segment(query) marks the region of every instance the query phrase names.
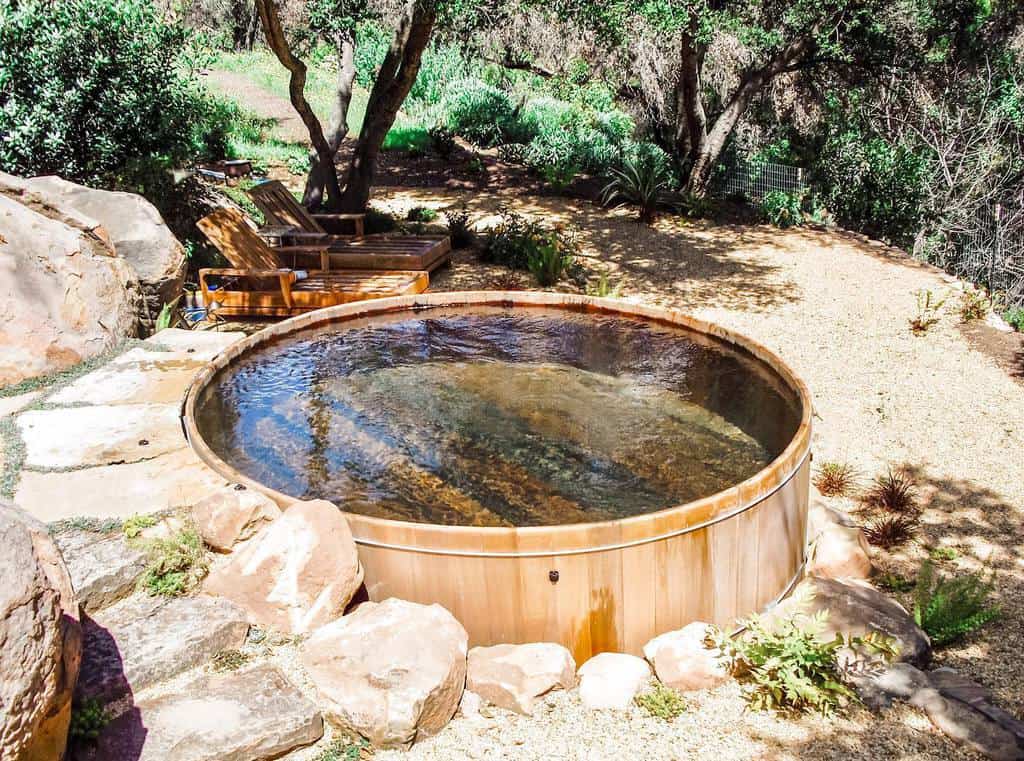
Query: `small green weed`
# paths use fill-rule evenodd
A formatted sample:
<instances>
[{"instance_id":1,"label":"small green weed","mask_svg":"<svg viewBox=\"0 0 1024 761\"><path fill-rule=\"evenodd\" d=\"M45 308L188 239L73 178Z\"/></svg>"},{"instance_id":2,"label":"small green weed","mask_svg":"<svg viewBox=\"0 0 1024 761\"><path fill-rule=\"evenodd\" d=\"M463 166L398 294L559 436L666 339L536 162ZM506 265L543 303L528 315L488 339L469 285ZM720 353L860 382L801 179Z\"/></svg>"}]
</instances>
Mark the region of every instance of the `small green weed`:
<instances>
[{"instance_id":1,"label":"small green weed","mask_svg":"<svg viewBox=\"0 0 1024 761\"><path fill-rule=\"evenodd\" d=\"M88 698L73 705L69 730L69 737L74 741L85 743L92 743L96 741L104 727L108 724L111 718L106 709L105 705L95 698Z\"/></svg>"},{"instance_id":2,"label":"small green weed","mask_svg":"<svg viewBox=\"0 0 1024 761\"><path fill-rule=\"evenodd\" d=\"M247 653L237 649L225 649L216 653L211 660L211 664L214 670L219 672L232 671L237 670L251 660L251 656Z\"/></svg>"},{"instance_id":3,"label":"small green weed","mask_svg":"<svg viewBox=\"0 0 1024 761\"><path fill-rule=\"evenodd\" d=\"M421 206L414 206L407 211L406 220L411 222L428 223L434 222L438 218L438 214L437 210L429 207Z\"/></svg>"},{"instance_id":4,"label":"small green weed","mask_svg":"<svg viewBox=\"0 0 1024 761\"><path fill-rule=\"evenodd\" d=\"M712 640L729 662L732 673L743 683L748 705L754 710L813 712L828 716L858 698L848 683L850 677L867 666L843 666L839 660L840 651L850 649L878 655L887 660L895 656L897 651L893 641L875 632L860 637L838 634L830 641L822 637L828 614L826 610L810 616L800 615L781 621L769 628L758 615L742 623L747 631L734 638L719 631L712 634Z\"/></svg>"},{"instance_id":5,"label":"small green weed","mask_svg":"<svg viewBox=\"0 0 1024 761\"><path fill-rule=\"evenodd\" d=\"M911 579L907 579L900 575L895 573L883 573L876 577L876 584L880 587L894 593L905 593L915 588L915 580Z\"/></svg>"},{"instance_id":6,"label":"small green weed","mask_svg":"<svg viewBox=\"0 0 1024 761\"><path fill-rule=\"evenodd\" d=\"M1003 317L1006 322L1017 331L1024 332L1024 307L1013 307L1004 312Z\"/></svg>"},{"instance_id":7,"label":"small green weed","mask_svg":"<svg viewBox=\"0 0 1024 761\"><path fill-rule=\"evenodd\" d=\"M961 323L966 323L984 318L993 307L993 301L984 289L967 288L961 295L959 307L959 315Z\"/></svg>"},{"instance_id":8,"label":"small green weed","mask_svg":"<svg viewBox=\"0 0 1024 761\"><path fill-rule=\"evenodd\" d=\"M546 240L538 243L534 251L530 252L527 263L528 268L541 287L548 287L557 283L572 264L572 256L565 251L556 236L552 236Z\"/></svg>"},{"instance_id":9,"label":"small green weed","mask_svg":"<svg viewBox=\"0 0 1024 761\"><path fill-rule=\"evenodd\" d=\"M158 518L154 515L150 514L135 514L126 519L123 524L122 529L125 538L130 540L138 538L145 529L155 526L158 522Z\"/></svg>"},{"instance_id":10,"label":"small green weed","mask_svg":"<svg viewBox=\"0 0 1024 761\"><path fill-rule=\"evenodd\" d=\"M957 559L959 555L956 549L949 547L935 547L930 550L929 555L930 559L934 561L952 561Z\"/></svg>"},{"instance_id":11,"label":"small green weed","mask_svg":"<svg viewBox=\"0 0 1024 761\"><path fill-rule=\"evenodd\" d=\"M186 529L169 538L151 540L145 543L148 560L147 568L140 580L140 586L153 596L182 596L190 593L197 587L208 571L208 559L201 539L194 530Z\"/></svg>"},{"instance_id":12,"label":"small green weed","mask_svg":"<svg viewBox=\"0 0 1024 761\"><path fill-rule=\"evenodd\" d=\"M77 516L56 521L47 525L48 531L52 536L74 531L104 534L111 534L121 531L123 524L120 519L112 518L98 518L90 516Z\"/></svg>"},{"instance_id":13,"label":"small green weed","mask_svg":"<svg viewBox=\"0 0 1024 761\"><path fill-rule=\"evenodd\" d=\"M359 761L368 747L367 741L361 738L339 738L334 740L316 757L314 761Z\"/></svg>"},{"instance_id":14,"label":"small green weed","mask_svg":"<svg viewBox=\"0 0 1024 761\"><path fill-rule=\"evenodd\" d=\"M687 704L680 692L657 681L651 690L637 695L634 699L635 704L643 710L650 716L669 722L682 715L687 710Z\"/></svg>"},{"instance_id":15,"label":"small green weed","mask_svg":"<svg viewBox=\"0 0 1024 761\"><path fill-rule=\"evenodd\" d=\"M930 637L934 646L939 647L956 642L1001 615L998 606L989 604L989 598L994 590L994 574L969 573L949 578L945 578L937 572L931 560L925 560L919 570L914 593L914 620Z\"/></svg>"},{"instance_id":16,"label":"small green weed","mask_svg":"<svg viewBox=\"0 0 1024 761\"><path fill-rule=\"evenodd\" d=\"M603 298L620 298L623 283L620 281L614 284L606 271L601 271L598 276L597 280L588 282L586 288L586 292L588 296Z\"/></svg>"}]
</instances>

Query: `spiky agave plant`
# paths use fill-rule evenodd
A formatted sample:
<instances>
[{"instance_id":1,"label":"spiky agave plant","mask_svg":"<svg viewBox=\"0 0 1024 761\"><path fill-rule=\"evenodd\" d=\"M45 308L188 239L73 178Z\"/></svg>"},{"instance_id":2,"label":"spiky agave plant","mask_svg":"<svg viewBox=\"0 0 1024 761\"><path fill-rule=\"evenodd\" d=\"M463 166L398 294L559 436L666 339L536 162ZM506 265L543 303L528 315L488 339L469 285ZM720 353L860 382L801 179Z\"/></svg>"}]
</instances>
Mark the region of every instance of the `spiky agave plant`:
<instances>
[{"instance_id":1,"label":"spiky agave plant","mask_svg":"<svg viewBox=\"0 0 1024 761\"><path fill-rule=\"evenodd\" d=\"M610 173L611 178L602 192L603 203L610 204L619 200L639 206L639 222L649 224L654 222L659 204L663 202L670 188L670 174L664 164L650 156L625 157L621 168L611 168Z\"/></svg>"}]
</instances>

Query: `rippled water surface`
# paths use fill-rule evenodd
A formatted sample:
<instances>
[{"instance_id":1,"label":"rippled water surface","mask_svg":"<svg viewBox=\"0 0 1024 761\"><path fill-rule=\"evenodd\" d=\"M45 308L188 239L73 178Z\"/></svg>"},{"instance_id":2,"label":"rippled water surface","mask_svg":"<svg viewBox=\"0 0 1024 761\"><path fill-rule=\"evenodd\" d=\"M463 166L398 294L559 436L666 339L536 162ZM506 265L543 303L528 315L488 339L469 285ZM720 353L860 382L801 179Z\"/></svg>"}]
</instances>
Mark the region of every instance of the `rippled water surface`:
<instances>
[{"instance_id":1,"label":"rippled water surface","mask_svg":"<svg viewBox=\"0 0 1024 761\"><path fill-rule=\"evenodd\" d=\"M711 494L753 475L782 451L796 430L799 414L794 394L761 363L698 334L629 318L550 310L480 309L432 310L316 328L281 339L240 358L209 385L198 403L198 425L205 440L222 459L253 479L296 497L329 499L347 511L387 518L454 525L544 525L612 519L661 509Z\"/></svg>"}]
</instances>

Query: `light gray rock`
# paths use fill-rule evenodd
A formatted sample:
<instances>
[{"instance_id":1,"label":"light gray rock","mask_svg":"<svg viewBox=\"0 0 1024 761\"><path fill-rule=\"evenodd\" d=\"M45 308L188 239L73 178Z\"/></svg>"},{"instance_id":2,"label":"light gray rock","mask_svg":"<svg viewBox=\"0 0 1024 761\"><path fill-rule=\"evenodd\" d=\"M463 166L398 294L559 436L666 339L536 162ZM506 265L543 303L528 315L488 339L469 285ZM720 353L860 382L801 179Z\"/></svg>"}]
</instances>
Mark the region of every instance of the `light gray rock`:
<instances>
[{"instance_id":1,"label":"light gray rock","mask_svg":"<svg viewBox=\"0 0 1024 761\"><path fill-rule=\"evenodd\" d=\"M175 328L166 328L146 339L143 343L154 348L160 348L189 355L193 359L205 362L211 360L229 346L245 337L245 333L239 331L189 330Z\"/></svg>"},{"instance_id":2,"label":"light gray rock","mask_svg":"<svg viewBox=\"0 0 1024 761\"><path fill-rule=\"evenodd\" d=\"M139 578L145 570L146 561L145 554L141 549L129 545L120 534L105 535L81 531L72 531L57 535L56 541L64 558L79 600L84 610L91 613L118 602L133 591Z\"/></svg>"},{"instance_id":3,"label":"light gray rock","mask_svg":"<svg viewBox=\"0 0 1024 761\"><path fill-rule=\"evenodd\" d=\"M85 621L84 654L76 695L82 698L92 697L107 701L148 688L206 662L220 650L239 647L243 644L249 627L244 611L227 600L206 597L188 598L161 598L138 594L102 611Z\"/></svg>"},{"instance_id":4,"label":"light gray rock","mask_svg":"<svg viewBox=\"0 0 1024 761\"><path fill-rule=\"evenodd\" d=\"M157 209L142 196L130 193L105 191L76 184L55 176L43 176L23 181L27 192L58 209L74 210L79 215L96 221L119 257L128 262L138 277L144 298L144 321L151 326L163 305L175 299L181 291L187 263L184 249L166 226Z\"/></svg>"},{"instance_id":5,"label":"light gray rock","mask_svg":"<svg viewBox=\"0 0 1024 761\"><path fill-rule=\"evenodd\" d=\"M799 584L790 596L764 617L767 623L799 613L812 614L821 610L828 610L828 616L822 636L828 640L837 634L863 636L872 630L894 639L901 652L896 659L920 667L926 666L931 656L931 644L927 635L915 623L911 615L895 601L866 583L850 580L844 581L814 577L809 577Z\"/></svg>"},{"instance_id":6,"label":"light gray rock","mask_svg":"<svg viewBox=\"0 0 1024 761\"><path fill-rule=\"evenodd\" d=\"M572 689L576 684L576 665L572 656L564 646L554 643L529 643L525 644L502 644L486 647L476 647L469 651L467 671L467 689L473 691L490 704L527 715L532 713L538 698L555 689Z\"/></svg>"},{"instance_id":7,"label":"light gray rock","mask_svg":"<svg viewBox=\"0 0 1024 761\"><path fill-rule=\"evenodd\" d=\"M276 758L296 748L316 742L323 734L323 720L315 706L273 666L262 664L238 672L222 674L200 674L173 692L143 701L107 726L98 740L95 758L107 761L258 761Z\"/></svg>"},{"instance_id":8,"label":"light gray rock","mask_svg":"<svg viewBox=\"0 0 1024 761\"><path fill-rule=\"evenodd\" d=\"M636 656L621 653L605 652L592 657L579 668L579 697L584 706L591 709L606 709L625 710L631 706L636 695L651 678L651 668L645 660Z\"/></svg>"},{"instance_id":9,"label":"light gray rock","mask_svg":"<svg viewBox=\"0 0 1024 761\"><path fill-rule=\"evenodd\" d=\"M59 552L42 524L11 504L0 501L0 592L0 758L16 761L63 758L70 718L72 693L79 668L82 641L78 607L70 579Z\"/></svg>"},{"instance_id":10,"label":"light gray rock","mask_svg":"<svg viewBox=\"0 0 1024 761\"><path fill-rule=\"evenodd\" d=\"M1019 761L1024 758L1024 748L1013 733L974 708L956 699L944 697L938 689L923 689L916 692L909 702L913 705L924 710L933 725L953 740L965 745L995 761Z\"/></svg>"},{"instance_id":11,"label":"light gray rock","mask_svg":"<svg viewBox=\"0 0 1024 761\"><path fill-rule=\"evenodd\" d=\"M853 681L859 697L869 707L876 710L890 707L894 700L909 701L918 690L930 688L931 684L927 673L908 663L896 662L875 672L855 677Z\"/></svg>"},{"instance_id":12,"label":"light gray rock","mask_svg":"<svg viewBox=\"0 0 1024 761\"><path fill-rule=\"evenodd\" d=\"M137 334L140 291L138 280L128 263L116 255L112 247L92 233L61 221L50 207L26 205L0 190L0 322L0 386L16 383L24 379L63 370L92 357Z\"/></svg>"},{"instance_id":13,"label":"light gray rock","mask_svg":"<svg viewBox=\"0 0 1024 761\"><path fill-rule=\"evenodd\" d=\"M458 708L466 680L467 637L464 627L440 605L422 605L392 598L380 603L365 602L353 612L315 631L302 647L302 663L319 693L319 704L329 720L368 739L374 746L403 748L424 737L435 734L447 724Z\"/></svg>"}]
</instances>

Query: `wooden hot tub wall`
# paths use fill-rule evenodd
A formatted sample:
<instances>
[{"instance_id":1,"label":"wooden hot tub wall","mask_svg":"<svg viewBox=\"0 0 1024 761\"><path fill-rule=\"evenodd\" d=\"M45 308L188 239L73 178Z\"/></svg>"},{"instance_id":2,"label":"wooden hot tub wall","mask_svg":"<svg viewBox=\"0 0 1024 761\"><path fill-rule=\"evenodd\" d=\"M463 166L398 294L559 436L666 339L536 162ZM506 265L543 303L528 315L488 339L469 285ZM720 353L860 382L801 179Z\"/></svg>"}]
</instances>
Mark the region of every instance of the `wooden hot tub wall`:
<instances>
[{"instance_id":1,"label":"wooden hot tub wall","mask_svg":"<svg viewBox=\"0 0 1024 761\"><path fill-rule=\"evenodd\" d=\"M741 335L676 311L574 295L524 292L448 292L382 299L323 309L283 321L229 347L194 378L184 403L182 424L193 448L208 465L229 480L266 493L283 506L295 500L245 477L215 455L200 437L195 420L196 397L222 367L269 339L316 325L396 312L460 306L551 307L631 316L692 329L722 340L769 365L800 401L800 422L792 441L768 467L732 488L703 499L661 511L608 522L515 528L448 526L395 521L346 513L357 544L370 600L396 598L443 605L467 628L471 645L544 641L560 642L571 650L578 663L603 650L638 654L652 637L700 620L730 628L741 617L768 608L786 594L803 572L806 552L811 402L807 388L775 354Z\"/></svg>"}]
</instances>

